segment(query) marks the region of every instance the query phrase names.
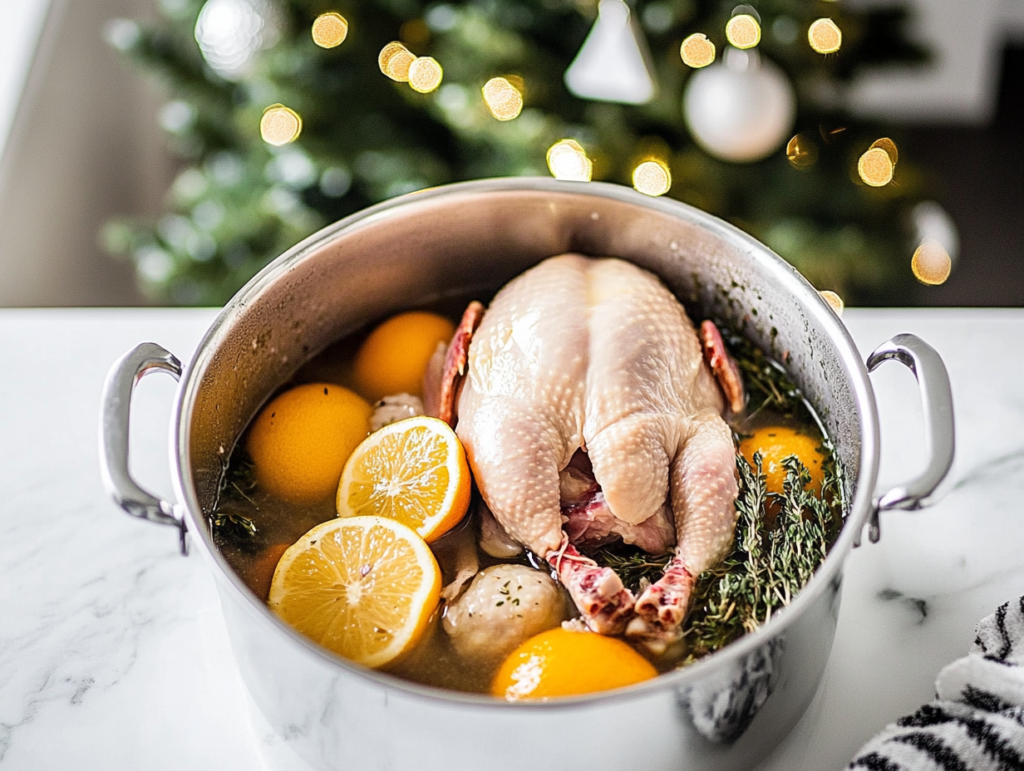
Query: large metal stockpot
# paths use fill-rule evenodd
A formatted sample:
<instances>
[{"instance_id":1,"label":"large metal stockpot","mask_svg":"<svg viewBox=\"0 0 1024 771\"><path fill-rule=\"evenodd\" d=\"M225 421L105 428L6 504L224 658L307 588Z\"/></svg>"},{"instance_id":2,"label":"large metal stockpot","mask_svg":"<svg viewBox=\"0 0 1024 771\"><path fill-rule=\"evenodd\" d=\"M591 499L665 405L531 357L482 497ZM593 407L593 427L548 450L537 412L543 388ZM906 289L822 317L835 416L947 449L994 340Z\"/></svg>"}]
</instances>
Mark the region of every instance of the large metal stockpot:
<instances>
[{"instance_id":1,"label":"large metal stockpot","mask_svg":"<svg viewBox=\"0 0 1024 771\"><path fill-rule=\"evenodd\" d=\"M681 203L648 197L617 185L520 178L471 182L422 191L371 208L327 227L275 260L243 288L217 317L185 371L171 354L151 343L141 345L116 362L106 383L102 421L105 484L118 503L130 514L176 526L195 545L214 571L228 632L246 685L271 724L308 760L323 769L623 769L641 762L645 769L743 769L764 757L796 723L814 694L825 666L836 626L844 562L866 524L877 539L879 510L918 507L944 477L953 459L953 423L948 379L938 354L919 339L904 334L882 345L868 361L869 369L891 357L912 368L921 384L932 457L921 477L882 496L873 497L879 457L878 418L868 372L843 324L814 288L769 249L730 225ZM224 461L259 406L306 361L331 342L381 317L447 295L488 294L514 276L548 256L569 251L626 258L658 274L698 319L709 317L742 330L758 345L786 359L789 372L815 407L847 471L846 524L825 563L793 603L763 628L694 665L622 691L539 704L507 704L490 698L423 687L343 661L291 630L242 584L212 542L209 519ZM133 383L153 369L181 376L171 426L176 503L159 500L137 486L128 474L128 415Z\"/></svg>"}]
</instances>

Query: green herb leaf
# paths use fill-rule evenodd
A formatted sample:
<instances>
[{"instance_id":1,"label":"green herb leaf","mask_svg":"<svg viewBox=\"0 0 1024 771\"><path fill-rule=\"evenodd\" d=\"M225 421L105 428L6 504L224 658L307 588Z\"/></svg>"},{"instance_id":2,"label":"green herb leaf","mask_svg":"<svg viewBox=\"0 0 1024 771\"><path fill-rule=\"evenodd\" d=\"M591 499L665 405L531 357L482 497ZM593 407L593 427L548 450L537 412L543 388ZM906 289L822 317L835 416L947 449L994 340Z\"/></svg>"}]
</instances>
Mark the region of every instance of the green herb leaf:
<instances>
[{"instance_id":1,"label":"green herb leaf","mask_svg":"<svg viewBox=\"0 0 1024 771\"><path fill-rule=\"evenodd\" d=\"M255 467L248 455L238 450L240 456L223 466L218 493L210 519L212 533L216 539L229 539L239 542L251 541L257 533L257 526L252 519L233 510L237 506L248 509L259 509L253 498L256 487Z\"/></svg>"}]
</instances>

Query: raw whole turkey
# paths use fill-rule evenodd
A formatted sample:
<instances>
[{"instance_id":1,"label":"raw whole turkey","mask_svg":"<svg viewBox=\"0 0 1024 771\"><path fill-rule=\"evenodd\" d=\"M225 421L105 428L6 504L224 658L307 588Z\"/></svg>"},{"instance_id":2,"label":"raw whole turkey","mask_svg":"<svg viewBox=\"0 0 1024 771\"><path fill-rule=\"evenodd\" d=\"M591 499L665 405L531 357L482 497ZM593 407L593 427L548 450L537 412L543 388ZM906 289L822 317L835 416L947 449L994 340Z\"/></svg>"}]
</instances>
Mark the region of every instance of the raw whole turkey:
<instances>
[{"instance_id":1,"label":"raw whole turkey","mask_svg":"<svg viewBox=\"0 0 1024 771\"><path fill-rule=\"evenodd\" d=\"M553 567L591 629L606 634L624 634L657 654L679 639L695 577L725 557L733 540L736 517L735 446L722 410L743 406L738 376L713 324L705 321L700 337L679 301L654 275L624 260L567 254L547 259L506 284L484 312L478 303L471 306L448 353L448 367L466 373L459 392L450 394L456 427L484 501L506 533ZM675 552L663 576L635 597L611 569L600 567L579 550L618 538L654 553Z\"/></svg>"}]
</instances>

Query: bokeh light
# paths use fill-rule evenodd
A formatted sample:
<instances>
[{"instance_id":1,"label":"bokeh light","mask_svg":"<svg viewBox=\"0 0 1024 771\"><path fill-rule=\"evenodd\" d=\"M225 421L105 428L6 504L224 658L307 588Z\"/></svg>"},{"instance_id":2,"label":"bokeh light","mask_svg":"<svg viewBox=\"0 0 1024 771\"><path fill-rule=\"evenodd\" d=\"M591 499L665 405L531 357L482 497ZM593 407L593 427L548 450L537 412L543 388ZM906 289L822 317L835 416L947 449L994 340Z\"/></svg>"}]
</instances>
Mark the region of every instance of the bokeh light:
<instances>
[{"instance_id":1,"label":"bokeh light","mask_svg":"<svg viewBox=\"0 0 1024 771\"><path fill-rule=\"evenodd\" d=\"M203 56L210 68L226 80L237 80L248 72L255 54L263 49L274 45L279 37L280 13L268 0L207 0L197 17L194 34Z\"/></svg>"},{"instance_id":2,"label":"bokeh light","mask_svg":"<svg viewBox=\"0 0 1024 771\"><path fill-rule=\"evenodd\" d=\"M915 250L911 262L911 269L917 280L926 285L940 285L948 279L952 268L952 260L946 250L937 240L926 240Z\"/></svg>"},{"instance_id":3,"label":"bokeh light","mask_svg":"<svg viewBox=\"0 0 1024 771\"><path fill-rule=\"evenodd\" d=\"M487 81L482 88L483 99L493 117L500 121L508 121L514 119L521 113L523 106L523 97L521 91L507 79L502 77L496 77Z\"/></svg>"},{"instance_id":4,"label":"bokeh light","mask_svg":"<svg viewBox=\"0 0 1024 771\"><path fill-rule=\"evenodd\" d=\"M639 192L652 196L660 196L666 194L671 189L671 174L666 164L658 160L650 160L639 163L634 170L632 177L633 187Z\"/></svg>"},{"instance_id":5,"label":"bokeh light","mask_svg":"<svg viewBox=\"0 0 1024 771\"><path fill-rule=\"evenodd\" d=\"M714 62L716 54L715 45L702 33L694 33L687 37L680 46L680 54L684 63L693 68L701 68L709 65Z\"/></svg>"},{"instance_id":6,"label":"bokeh light","mask_svg":"<svg viewBox=\"0 0 1024 771\"><path fill-rule=\"evenodd\" d=\"M552 145L547 152L547 164L552 175L558 180L590 181L592 177L593 165L582 146L574 139L563 139Z\"/></svg>"},{"instance_id":7,"label":"bokeh light","mask_svg":"<svg viewBox=\"0 0 1024 771\"><path fill-rule=\"evenodd\" d=\"M883 187L892 181L894 170L894 165L888 153L880 147L872 147L863 154L858 161L857 169L859 176L864 183L873 187Z\"/></svg>"},{"instance_id":8,"label":"bokeh light","mask_svg":"<svg viewBox=\"0 0 1024 771\"><path fill-rule=\"evenodd\" d=\"M293 110L280 104L276 104L266 108L260 122L260 131L262 139L269 144L276 146L280 146L296 140L301 133L302 125L301 117Z\"/></svg>"},{"instance_id":9,"label":"bokeh light","mask_svg":"<svg viewBox=\"0 0 1024 771\"><path fill-rule=\"evenodd\" d=\"M823 290L819 292L822 297L829 305L837 315L841 317L844 309L844 302L838 294L830 290Z\"/></svg>"},{"instance_id":10,"label":"bokeh light","mask_svg":"<svg viewBox=\"0 0 1024 771\"><path fill-rule=\"evenodd\" d=\"M842 42L842 34L838 26L829 18L820 18L813 22L808 29L808 40L813 50L822 54L836 53L840 49Z\"/></svg>"},{"instance_id":11,"label":"bokeh light","mask_svg":"<svg viewBox=\"0 0 1024 771\"><path fill-rule=\"evenodd\" d=\"M887 137L883 137L875 141L870 147L870 149L879 148L883 149L887 154L894 165L898 162L898 150L896 145L893 140Z\"/></svg>"},{"instance_id":12,"label":"bokeh light","mask_svg":"<svg viewBox=\"0 0 1024 771\"><path fill-rule=\"evenodd\" d=\"M738 49L747 49L755 47L760 42L761 30L759 23L754 17L748 14L739 14L732 17L726 25L726 36L729 43Z\"/></svg>"},{"instance_id":13,"label":"bokeh light","mask_svg":"<svg viewBox=\"0 0 1024 771\"><path fill-rule=\"evenodd\" d=\"M797 168L807 168L811 166L816 162L818 155L818 149L816 144L805 134L800 133L792 137L787 144L786 151L787 158L792 165Z\"/></svg>"},{"instance_id":14,"label":"bokeh light","mask_svg":"<svg viewBox=\"0 0 1024 771\"><path fill-rule=\"evenodd\" d=\"M320 15L313 23L311 32L314 42L319 46L326 49L337 47L346 39L348 32L348 22L342 15L336 12L328 12Z\"/></svg>"},{"instance_id":15,"label":"bokeh light","mask_svg":"<svg viewBox=\"0 0 1024 771\"><path fill-rule=\"evenodd\" d=\"M442 81L443 71L439 63L431 57L416 57L408 67L408 81L413 90L422 93L428 93L438 88Z\"/></svg>"},{"instance_id":16,"label":"bokeh light","mask_svg":"<svg viewBox=\"0 0 1024 771\"><path fill-rule=\"evenodd\" d=\"M397 82L407 82L409 78L409 70L411 65L416 58L402 43L394 41L384 46L379 55L378 60L379 66L383 74Z\"/></svg>"}]
</instances>

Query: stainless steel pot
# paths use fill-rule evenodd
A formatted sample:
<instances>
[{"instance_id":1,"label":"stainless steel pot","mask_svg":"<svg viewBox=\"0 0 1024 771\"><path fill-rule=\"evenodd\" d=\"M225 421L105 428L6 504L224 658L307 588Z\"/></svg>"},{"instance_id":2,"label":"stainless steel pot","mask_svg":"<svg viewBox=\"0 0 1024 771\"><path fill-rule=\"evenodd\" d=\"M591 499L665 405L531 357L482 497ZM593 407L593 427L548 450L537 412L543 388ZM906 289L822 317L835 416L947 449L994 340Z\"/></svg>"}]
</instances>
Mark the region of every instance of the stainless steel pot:
<instances>
[{"instance_id":1,"label":"stainless steel pot","mask_svg":"<svg viewBox=\"0 0 1024 771\"><path fill-rule=\"evenodd\" d=\"M217 317L185 370L169 352L147 342L117 361L106 383L102 419L105 485L127 513L178 527L184 551L186 533L213 569L234 651L248 689L272 725L305 757L320 768L473 769L569 768L622 769L641 761L646 769L743 769L765 757L797 722L816 690L828 657L837 619L844 561L867 523L876 541L880 510L919 508L947 473L953 456L952 400L944 366L935 351L916 337L903 334L884 344L864 364L844 326L818 293L790 266L754 239L714 217L672 200L649 198L617 185L520 178L463 183L416 193L371 208L323 229L277 259L244 287ZM567 251L623 257L657 273L689 307L692 315L739 327L762 348L786 356L789 372L816 408L847 470L847 522L825 563L793 603L763 628L692 666L626 690L544 704L507 704L482 696L435 690L358 667L318 647L281 622L237 577L212 542L208 520L223 465L242 431L266 398L306 361L333 341L373 320L443 295L493 290L543 258ZM920 383L932 457L920 478L874 499L879 456L878 419L868 371L890 357L912 368ZM155 369L180 377L171 429L177 504L158 499L136 485L128 471L128 421L132 388L141 376Z\"/></svg>"}]
</instances>

